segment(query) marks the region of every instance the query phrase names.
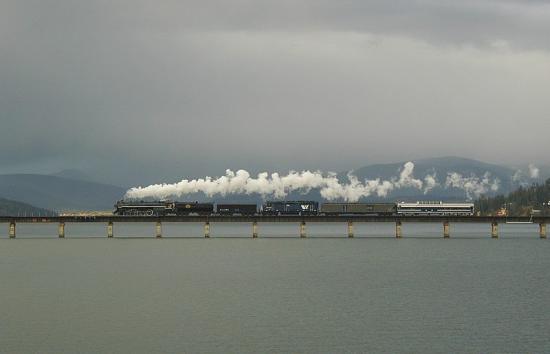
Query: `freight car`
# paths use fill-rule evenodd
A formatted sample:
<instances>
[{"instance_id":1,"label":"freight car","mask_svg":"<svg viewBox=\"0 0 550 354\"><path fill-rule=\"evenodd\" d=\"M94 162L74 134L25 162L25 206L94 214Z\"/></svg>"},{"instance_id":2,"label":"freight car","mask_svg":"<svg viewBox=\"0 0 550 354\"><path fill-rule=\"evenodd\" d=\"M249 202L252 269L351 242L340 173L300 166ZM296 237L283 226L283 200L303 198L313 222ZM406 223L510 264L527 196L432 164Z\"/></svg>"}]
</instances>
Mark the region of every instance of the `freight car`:
<instances>
[{"instance_id":1,"label":"freight car","mask_svg":"<svg viewBox=\"0 0 550 354\"><path fill-rule=\"evenodd\" d=\"M188 215L192 214L205 215L211 215L214 211L214 204L210 203L186 202L176 202L175 205L176 215Z\"/></svg>"},{"instance_id":2,"label":"freight car","mask_svg":"<svg viewBox=\"0 0 550 354\"><path fill-rule=\"evenodd\" d=\"M217 213L221 215L253 215L257 213L257 204L217 204Z\"/></svg>"},{"instance_id":3,"label":"freight car","mask_svg":"<svg viewBox=\"0 0 550 354\"><path fill-rule=\"evenodd\" d=\"M327 215L394 215L396 212L396 203L323 203L321 207L321 213Z\"/></svg>"},{"instance_id":4,"label":"freight car","mask_svg":"<svg viewBox=\"0 0 550 354\"><path fill-rule=\"evenodd\" d=\"M315 201L268 201L263 204L262 209L262 214L265 215L317 215L319 210L319 203Z\"/></svg>"}]
</instances>

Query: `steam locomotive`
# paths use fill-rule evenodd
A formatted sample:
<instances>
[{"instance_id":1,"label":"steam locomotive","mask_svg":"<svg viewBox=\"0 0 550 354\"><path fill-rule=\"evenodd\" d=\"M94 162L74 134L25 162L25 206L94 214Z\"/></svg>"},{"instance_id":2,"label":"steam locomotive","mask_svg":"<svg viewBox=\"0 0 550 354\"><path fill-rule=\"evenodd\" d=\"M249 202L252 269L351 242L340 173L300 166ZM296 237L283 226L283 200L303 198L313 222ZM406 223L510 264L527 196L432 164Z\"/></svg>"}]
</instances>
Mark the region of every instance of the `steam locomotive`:
<instances>
[{"instance_id":1,"label":"steam locomotive","mask_svg":"<svg viewBox=\"0 0 550 354\"><path fill-rule=\"evenodd\" d=\"M162 201L128 201L120 200L115 205L115 210L112 212L116 215L133 216L169 216L197 214L200 215L209 215L213 213L214 208L212 203L200 203L196 202L188 203L184 202Z\"/></svg>"},{"instance_id":2,"label":"steam locomotive","mask_svg":"<svg viewBox=\"0 0 550 354\"><path fill-rule=\"evenodd\" d=\"M384 216L398 215L409 216L418 215L451 216L465 216L474 215L474 203L467 203L420 202L412 203L401 202L395 203L323 203L319 209L319 202L313 201L266 201L260 208L255 204L217 204L216 209L213 203L161 201L127 201L122 200L115 203L114 215L135 216L173 216L196 215L361 215Z\"/></svg>"}]
</instances>

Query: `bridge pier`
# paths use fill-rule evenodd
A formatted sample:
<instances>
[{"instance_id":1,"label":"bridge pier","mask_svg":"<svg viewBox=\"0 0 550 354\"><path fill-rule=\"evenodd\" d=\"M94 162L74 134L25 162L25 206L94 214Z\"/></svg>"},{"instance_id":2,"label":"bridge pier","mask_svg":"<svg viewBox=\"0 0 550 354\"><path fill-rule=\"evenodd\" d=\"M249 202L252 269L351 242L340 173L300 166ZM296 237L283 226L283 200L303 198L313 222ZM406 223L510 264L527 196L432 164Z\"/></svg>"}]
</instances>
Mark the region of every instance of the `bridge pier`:
<instances>
[{"instance_id":1,"label":"bridge pier","mask_svg":"<svg viewBox=\"0 0 550 354\"><path fill-rule=\"evenodd\" d=\"M353 238L354 236L354 226L352 221L348 221L347 228L348 234L348 238Z\"/></svg>"},{"instance_id":2,"label":"bridge pier","mask_svg":"<svg viewBox=\"0 0 550 354\"><path fill-rule=\"evenodd\" d=\"M541 239L546 239L547 237L547 232L546 223L540 223L539 226L539 235Z\"/></svg>"},{"instance_id":3,"label":"bridge pier","mask_svg":"<svg viewBox=\"0 0 550 354\"><path fill-rule=\"evenodd\" d=\"M446 220L443 224L443 237L446 238L450 238L450 223L447 221Z\"/></svg>"},{"instance_id":4,"label":"bridge pier","mask_svg":"<svg viewBox=\"0 0 550 354\"><path fill-rule=\"evenodd\" d=\"M494 221L493 221L491 225L491 236L492 238L497 239L498 237L498 223Z\"/></svg>"},{"instance_id":5,"label":"bridge pier","mask_svg":"<svg viewBox=\"0 0 550 354\"><path fill-rule=\"evenodd\" d=\"M402 238L402 222L400 221L396 221L396 225L395 234L396 238Z\"/></svg>"},{"instance_id":6,"label":"bridge pier","mask_svg":"<svg viewBox=\"0 0 550 354\"><path fill-rule=\"evenodd\" d=\"M206 221L204 225L204 237L206 238L210 238L210 225L209 221Z\"/></svg>"},{"instance_id":7,"label":"bridge pier","mask_svg":"<svg viewBox=\"0 0 550 354\"><path fill-rule=\"evenodd\" d=\"M162 225L160 221L157 221L156 224L155 228L155 232L156 238L162 238Z\"/></svg>"},{"instance_id":8,"label":"bridge pier","mask_svg":"<svg viewBox=\"0 0 550 354\"><path fill-rule=\"evenodd\" d=\"M11 221L9 225L9 238L15 238L16 236L16 225L15 221Z\"/></svg>"},{"instance_id":9,"label":"bridge pier","mask_svg":"<svg viewBox=\"0 0 550 354\"><path fill-rule=\"evenodd\" d=\"M60 221L58 227L58 237L61 238L65 238L65 223L62 221Z\"/></svg>"},{"instance_id":10,"label":"bridge pier","mask_svg":"<svg viewBox=\"0 0 550 354\"><path fill-rule=\"evenodd\" d=\"M113 223L112 221L109 221L107 225L107 237L109 238L113 238L114 234L114 230Z\"/></svg>"},{"instance_id":11,"label":"bridge pier","mask_svg":"<svg viewBox=\"0 0 550 354\"><path fill-rule=\"evenodd\" d=\"M306 236L306 225L305 221L302 221L300 224L300 237L302 238L306 238L307 234Z\"/></svg>"},{"instance_id":12,"label":"bridge pier","mask_svg":"<svg viewBox=\"0 0 550 354\"><path fill-rule=\"evenodd\" d=\"M258 224L255 220L252 224L252 237L254 238L258 238Z\"/></svg>"}]
</instances>

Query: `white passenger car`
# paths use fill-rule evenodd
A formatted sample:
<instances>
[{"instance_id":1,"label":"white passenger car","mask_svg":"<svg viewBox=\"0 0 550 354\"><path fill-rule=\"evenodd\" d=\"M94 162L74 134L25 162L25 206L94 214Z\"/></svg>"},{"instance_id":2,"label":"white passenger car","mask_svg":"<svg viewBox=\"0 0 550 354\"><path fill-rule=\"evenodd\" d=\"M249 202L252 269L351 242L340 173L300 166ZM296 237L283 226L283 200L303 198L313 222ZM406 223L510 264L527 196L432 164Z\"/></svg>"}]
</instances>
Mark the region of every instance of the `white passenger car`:
<instances>
[{"instance_id":1,"label":"white passenger car","mask_svg":"<svg viewBox=\"0 0 550 354\"><path fill-rule=\"evenodd\" d=\"M469 216L474 215L474 203L445 203L440 201L436 202L431 202L419 201L414 203L402 202L397 202L397 215L438 215L459 216L457 215Z\"/></svg>"}]
</instances>

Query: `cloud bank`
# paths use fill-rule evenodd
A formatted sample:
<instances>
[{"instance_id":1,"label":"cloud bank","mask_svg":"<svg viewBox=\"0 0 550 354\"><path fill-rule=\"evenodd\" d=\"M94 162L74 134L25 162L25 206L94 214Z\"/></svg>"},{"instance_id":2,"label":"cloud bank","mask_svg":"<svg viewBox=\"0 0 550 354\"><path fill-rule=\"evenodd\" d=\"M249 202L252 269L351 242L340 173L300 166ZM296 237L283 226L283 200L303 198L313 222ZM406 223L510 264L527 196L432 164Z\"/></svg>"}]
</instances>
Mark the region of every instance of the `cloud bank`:
<instances>
[{"instance_id":1,"label":"cloud bank","mask_svg":"<svg viewBox=\"0 0 550 354\"><path fill-rule=\"evenodd\" d=\"M104 172L105 180L127 186L182 175L199 176L216 174L224 166L245 166L251 170L346 170L353 166L421 157L457 155L498 163L517 164L527 161L549 163L547 131L531 128L518 135L518 128L545 126L548 122L550 82L550 5L547 1L445 0L376 1L370 0L255 0L168 0L164 1L138 0L88 1L62 0L0 0L0 108L0 172L33 171L86 167ZM296 144L309 147L296 154Z\"/></svg>"}]
</instances>

